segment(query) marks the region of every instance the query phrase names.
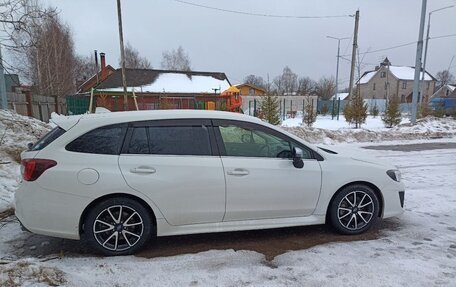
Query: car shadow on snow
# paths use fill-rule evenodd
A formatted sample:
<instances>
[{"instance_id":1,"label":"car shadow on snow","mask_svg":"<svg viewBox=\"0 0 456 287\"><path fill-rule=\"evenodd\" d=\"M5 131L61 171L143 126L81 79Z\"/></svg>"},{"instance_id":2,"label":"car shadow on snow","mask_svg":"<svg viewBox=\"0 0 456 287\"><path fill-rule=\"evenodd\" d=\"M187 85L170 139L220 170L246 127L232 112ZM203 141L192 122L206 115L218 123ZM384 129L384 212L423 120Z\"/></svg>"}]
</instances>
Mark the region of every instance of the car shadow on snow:
<instances>
[{"instance_id":1,"label":"car shadow on snow","mask_svg":"<svg viewBox=\"0 0 456 287\"><path fill-rule=\"evenodd\" d=\"M350 236L337 234L328 227L324 225L284 228L261 230L203 234L161 237L154 240L143 250L135 255L139 257L150 258L171 256L202 252L210 250L224 250L228 249L241 250L249 250L264 254L267 261L271 260L276 256L292 250L301 250L328 243L374 240L387 237L387 233L401 228L401 221L395 217L390 219L380 220L367 232L359 235ZM78 257L83 256L97 256L86 245L83 241L70 240L48 237L24 232L17 238L10 241L14 257L21 258L27 257L48 258L54 256Z\"/></svg>"}]
</instances>

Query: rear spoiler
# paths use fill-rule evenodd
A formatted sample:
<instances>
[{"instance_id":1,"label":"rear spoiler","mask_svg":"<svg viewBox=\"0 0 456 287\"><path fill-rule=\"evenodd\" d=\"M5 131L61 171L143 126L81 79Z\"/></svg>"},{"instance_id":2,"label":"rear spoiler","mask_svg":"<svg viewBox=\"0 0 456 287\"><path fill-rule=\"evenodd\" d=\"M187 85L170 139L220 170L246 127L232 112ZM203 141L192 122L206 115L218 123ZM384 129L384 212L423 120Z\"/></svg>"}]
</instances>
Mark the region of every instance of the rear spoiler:
<instances>
[{"instance_id":1,"label":"rear spoiler","mask_svg":"<svg viewBox=\"0 0 456 287\"><path fill-rule=\"evenodd\" d=\"M52 124L54 124L67 131L70 129L79 122L79 120L85 115L78 115L66 116L60 115L56 113L52 113L51 115L51 119L48 121Z\"/></svg>"}]
</instances>

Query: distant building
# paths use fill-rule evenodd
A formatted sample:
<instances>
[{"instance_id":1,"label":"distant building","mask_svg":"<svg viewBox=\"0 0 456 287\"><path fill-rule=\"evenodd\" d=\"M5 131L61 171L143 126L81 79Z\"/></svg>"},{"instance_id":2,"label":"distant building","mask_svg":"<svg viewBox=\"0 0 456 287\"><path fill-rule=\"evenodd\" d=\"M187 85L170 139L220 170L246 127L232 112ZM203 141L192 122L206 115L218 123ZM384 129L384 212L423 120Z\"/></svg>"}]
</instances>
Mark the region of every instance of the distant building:
<instances>
[{"instance_id":1,"label":"distant building","mask_svg":"<svg viewBox=\"0 0 456 287\"><path fill-rule=\"evenodd\" d=\"M448 84L446 84L438 89L431 97L431 99L438 98L449 98L454 94L456 95L454 92L456 89L456 85Z\"/></svg>"},{"instance_id":2,"label":"distant building","mask_svg":"<svg viewBox=\"0 0 456 287\"><path fill-rule=\"evenodd\" d=\"M266 90L264 88L258 87L254 85L246 83L242 83L244 84L239 84L235 85L240 91L240 95L243 96L262 96L266 94Z\"/></svg>"},{"instance_id":3,"label":"distant building","mask_svg":"<svg viewBox=\"0 0 456 287\"><path fill-rule=\"evenodd\" d=\"M5 84L6 91L7 93L11 93L16 91L16 88L21 87L20 81L19 80L19 76L16 74L4 74Z\"/></svg>"},{"instance_id":4,"label":"distant building","mask_svg":"<svg viewBox=\"0 0 456 287\"><path fill-rule=\"evenodd\" d=\"M365 99L386 99L388 95L390 99L395 97L402 103L408 103L412 101L413 87L415 68L406 66L392 66L387 57L383 62L373 70L364 73L358 81L357 83L361 96ZM430 96L434 93L436 80L430 73L425 72L424 85L424 99L429 100ZM422 73L420 77L421 80Z\"/></svg>"},{"instance_id":5,"label":"distant building","mask_svg":"<svg viewBox=\"0 0 456 287\"><path fill-rule=\"evenodd\" d=\"M340 99L341 101L347 99L347 98L349 95L349 93L338 93L334 95L330 98L330 100L334 100L334 97L337 101L338 100Z\"/></svg>"},{"instance_id":6,"label":"distant building","mask_svg":"<svg viewBox=\"0 0 456 287\"><path fill-rule=\"evenodd\" d=\"M217 72L183 71L126 68L127 102L128 110L179 109L210 109L215 110L238 111L242 103L239 89L231 85L225 73ZM96 74L82 82L78 86L78 93L66 97L69 114L78 114L88 112L91 97L93 97L92 106L92 112L97 107L103 107L111 111L123 111L124 107L122 73L122 69L115 69L106 64L105 53L100 53L101 70Z\"/></svg>"},{"instance_id":7,"label":"distant building","mask_svg":"<svg viewBox=\"0 0 456 287\"><path fill-rule=\"evenodd\" d=\"M91 89L94 88L103 81L115 71L115 69L111 66L106 64L106 60L105 53L100 53L100 58L101 68L99 72L88 79L82 79L78 80L76 85L77 87L77 92L79 93L83 93L90 92Z\"/></svg>"}]
</instances>

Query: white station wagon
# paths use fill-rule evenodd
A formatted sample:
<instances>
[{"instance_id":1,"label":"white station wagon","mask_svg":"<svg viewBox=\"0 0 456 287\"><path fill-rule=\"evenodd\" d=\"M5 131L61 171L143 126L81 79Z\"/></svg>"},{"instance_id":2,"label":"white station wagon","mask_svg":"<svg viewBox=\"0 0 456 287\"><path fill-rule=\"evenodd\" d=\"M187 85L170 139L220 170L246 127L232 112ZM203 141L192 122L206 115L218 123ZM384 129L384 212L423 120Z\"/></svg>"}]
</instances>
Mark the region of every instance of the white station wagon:
<instances>
[{"instance_id":1,"label":"white station wagon","mask_svg":"<svg viewBox=\"0 0 456 287\"><path fill-rule=\"evenodd\" d=\"M404 185L400 181L400 173L395 167L369 159L343 155L327 149L314 146L293 135L253 117L227 112L188 110L122 112L65 117L55 121L56 127L22 154L22 171L23 181L16 193L16 214L25 229L38 234L73 239L85 239L95 250L107 255L121 255L134 253L144 246L152 236L160 236L287 227L329 223L342 234L358 234L369 229L379 217L385 218L402 214L404 201Z\"/></svg>"}]
</instances>

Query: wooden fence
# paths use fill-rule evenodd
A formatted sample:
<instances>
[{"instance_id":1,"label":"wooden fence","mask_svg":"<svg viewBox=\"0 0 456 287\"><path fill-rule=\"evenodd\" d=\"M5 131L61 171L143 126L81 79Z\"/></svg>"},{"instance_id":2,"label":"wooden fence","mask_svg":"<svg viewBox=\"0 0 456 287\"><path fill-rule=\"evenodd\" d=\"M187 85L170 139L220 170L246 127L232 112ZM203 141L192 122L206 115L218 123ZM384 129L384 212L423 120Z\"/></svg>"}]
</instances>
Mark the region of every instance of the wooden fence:
<instances>
[{"instance_id":1,"label":"wooden fence","mask_svg":"<svg viewBox=\"0 0 456 287\"><path fill-rule=\"evenodd\" d=\"M58 109L58 113L62 114L66 114L66 106L65 99L59 99L58 104L56 104L57 97L53 96L45 96L33 95L30 93L7 93L7 96L9 108L22 115L27 116L33 117L45 122L49 121L52 112L56 112L56 109Z\"/></svg>"}]
</instances>

